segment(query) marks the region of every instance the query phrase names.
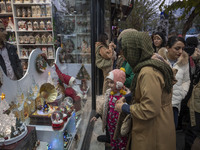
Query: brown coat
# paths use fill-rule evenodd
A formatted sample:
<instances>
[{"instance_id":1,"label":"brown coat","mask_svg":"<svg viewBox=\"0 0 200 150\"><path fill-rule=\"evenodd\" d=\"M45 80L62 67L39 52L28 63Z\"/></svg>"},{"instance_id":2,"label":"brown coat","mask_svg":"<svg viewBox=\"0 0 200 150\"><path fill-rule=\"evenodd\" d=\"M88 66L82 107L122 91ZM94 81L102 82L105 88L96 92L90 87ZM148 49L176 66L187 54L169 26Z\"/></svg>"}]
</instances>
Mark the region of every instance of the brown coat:
<instances>
[{"instance_id":1,"label":"brown coat","mask_svg":"<svg viewBox=\"0 0 200 150\"><path fill-rule=\"evenodd\" d=\"M176 143L175 128L173 119L172 102L171 103L172 94L169 94L162 90L165 84L164 81L163 76L160 72L155 69L151 67L145 67L140 70L137 82L135 92L135 101L136 103L130 106L130 110L133 117L133 121L131 135L126 149L137 150L176 150Z\"/></svg>"}]
</instances>

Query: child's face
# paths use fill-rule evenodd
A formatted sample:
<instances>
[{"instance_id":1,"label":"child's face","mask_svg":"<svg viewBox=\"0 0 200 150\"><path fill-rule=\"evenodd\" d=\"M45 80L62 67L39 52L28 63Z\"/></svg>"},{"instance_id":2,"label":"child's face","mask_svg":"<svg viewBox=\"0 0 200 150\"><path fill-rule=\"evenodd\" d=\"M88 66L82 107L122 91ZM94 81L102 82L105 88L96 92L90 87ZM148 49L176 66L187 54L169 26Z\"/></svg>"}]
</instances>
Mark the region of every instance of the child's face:
<instances>
[{"instance_id":1,"label":"child's face","mask_svg":"<svg viewBox=\"0 0 200 150\"><path fill-rule=\"evenodd\" d=\"M111 90L115 90L115 84L113 80L109 79L107 79L108 85L111 89Z\"/></svg>"}]
</instances>

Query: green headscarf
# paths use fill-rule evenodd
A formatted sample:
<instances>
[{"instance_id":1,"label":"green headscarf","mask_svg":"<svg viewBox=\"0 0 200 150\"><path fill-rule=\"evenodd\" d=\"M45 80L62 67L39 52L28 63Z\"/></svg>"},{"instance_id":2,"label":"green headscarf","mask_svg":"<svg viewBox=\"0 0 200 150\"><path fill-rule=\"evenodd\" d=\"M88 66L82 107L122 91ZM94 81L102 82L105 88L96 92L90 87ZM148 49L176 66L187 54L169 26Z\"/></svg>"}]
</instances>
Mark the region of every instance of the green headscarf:
<instances>
[{"instance_id":1,"label":"green headscarf","mask_svg":"<svg viewBox=\"0 0 200 150\"><path fill-rule=\"evenodd\" d=\"M120 36L122 38L118 39L121 40L121 46L123 53L124 56L132 68L135 75L133 80L131 90L132 88L133 96L134 94L138 75L141 69L146 66L150 66L155 68L161 72L163 74L165 82L165 86L164 89L169 93L171 92L173 85L172 80L173 82L173 74L172 70L169 65L164 62L158 60L152 59L151 58L154 52L154 50L152 46L152 41L148 33L135 31L130 31L132 30L128 29L122 32Z\"/></svg>"}]
</instances>

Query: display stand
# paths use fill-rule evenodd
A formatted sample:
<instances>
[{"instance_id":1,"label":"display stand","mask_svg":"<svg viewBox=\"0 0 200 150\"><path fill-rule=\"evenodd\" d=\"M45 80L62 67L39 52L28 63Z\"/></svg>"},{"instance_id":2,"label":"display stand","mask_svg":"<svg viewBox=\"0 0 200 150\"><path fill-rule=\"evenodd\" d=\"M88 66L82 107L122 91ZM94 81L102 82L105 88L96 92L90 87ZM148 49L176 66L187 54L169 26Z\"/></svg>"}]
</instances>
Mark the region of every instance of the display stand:
<instances>
[{"instance_id":1,"label":"display stand","mask_svg":"<svg viewBox=\"0 0 200 150\"><path fill-rule=\"evenodd\" d=\"M54 129L50 126L35 125L38 140L42 141L43 142L47 142L50 148L54 150L62 150L69 149L73 139L76 133L76 131L75 112L73 112L72 115L64 125L62 129L60 130L52 130ZM67 141L67 145L65 144ZM65 134L66 132L67 134L67 135Z\"/></svg>"},{"instance_id":2,"label":"display stand","mask_svg":"<svg viewBox=\"0 0 200 150\"><path fill-rule=\"evenodd\" d=\"M27 90L31 88L33 84L33 78L36 84L40 87L42 84L47 83L48 77L48 75L49 71L52 75L52 78L55 74L55 72L54 67L47 66L43 73L39 72L38 72L35 65L37 56L43 52L39 49L35 49L35 50L31 52L28 64L28 68L23 78L17 81L11 80L5 75L1 67L0 69L2 73L3 77L2 78L2 85L0 88L0 93L4 93L6 96L6 100L9 105L12 101L17 104L18 102L16 96L17 98L18 90L20 89L22 93L26 96L27 94ZM72 115L64 125L64 127L60 130L53 130L52 126L32 125L30 126L35 126L36 128L37 136L39 140L49 143L49 146L56 150L69 149L70 149L72 142L73 144L73 139L77 131L77 129L83 121L82 116L77 120L76 119L76 114L72 112ZM68 67L72 69L72 70L69 75L76 74L77 74L79 69L81 68L81 64L70 66L72 64L60 64L58 60L58 54L56 58L55 62L58 66L63 72L68 71L66 72L70 71L65 69ZM65 137L63 135L67 130L68 137L67 141L65 141ZM30 119L30 118L25 118L25 121L28 126ZM87 106L87 111L90 111L91 106L89 106L88 108ZM58 48L56 55L60 52L60 48ZM90 68L89 64L86 68L86 69L90 69ZM85 131L84 127L87 127L82 125L81 127L83 127L83 131ZM23 103L28 99L24 98ZM84 133L83 135L81 134L82 139L84 137ZM83 122L88 122L88 119ZM85 116L88 117L87 113ZM77 84L77 88L78 90L78 86ZM91 101L88 102L91 103Z\"/></svg>"},{"instance_id":3,"label":"display stand","mask_svg":"<svg viewBox=\"0 0 200 150\"><path fill-rule=\"evenodd\" d=\"M31 149L35 147L35 145L37 138L35 127L28 126L27 128L28 132L26 136L19 141L10 145L0 146L0 149L3 150L20 150L27 149Z\"/></svg>"}]
</instances>

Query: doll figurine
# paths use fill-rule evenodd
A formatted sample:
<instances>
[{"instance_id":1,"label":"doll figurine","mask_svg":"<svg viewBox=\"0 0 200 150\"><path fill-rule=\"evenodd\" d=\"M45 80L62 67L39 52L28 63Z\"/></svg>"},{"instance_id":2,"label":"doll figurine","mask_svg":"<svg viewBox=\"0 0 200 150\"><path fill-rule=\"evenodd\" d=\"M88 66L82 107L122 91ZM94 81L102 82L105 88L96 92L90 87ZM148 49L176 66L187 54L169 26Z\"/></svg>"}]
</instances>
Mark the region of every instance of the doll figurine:
<instances>
[{"instance_id":1,"label":"doll figurine","mask_svg":"<svg viewBox=\"0 0 200 150\"><path fill-rule=\"evenodd\" d=\"M15 3L21 3L21 0L15 0Z\"/></svg>"},{"instance_id":2,"label":"doll figurine","mask_svg":"<svg viewBox=\"0 0 200 150\"><path fill-rule=\"evenodd\" d=\"M26 9L24 8L22 8L22 17L26 17L27 15Z\"/></svg>"},{"instance_id":3,"label":"doll figurine","mask_svg":"<svg viewBox=\"0 0 200 150\"><path fill-rule=\"evenodd\" d=\"M19 8L17 8L16 12L16 16L19 17L23 16L22 15L21 9Z\"/></svg>"},{"instance_id":4,"label":"doll figurine","mask_svg":"<svg viewBox=\"0 0 200 150\"><path fill-rule=\"evenodd\" d=\"M32 31L33 29L32 22L29 21L27 24L28 28L28 31Z\"/></svg>"},{"instance_id":5,"label":"doll figurine","mask_svg":"<svg viewBox=\"0 0 200 150\"><path fill-rule=\"evenodd\" d=\"M27 17L32 17L32 15L31 8L27 8Z\"/></svg>"},{"instance_id":6,"label":"doll figurine","mask_svg":"<svg viewBox=\"0 0 200 150\"><path fill-rule=\"evenodd\" d=\"M11 1L9 0L6 2L6 12L12 12L12 10Z\"/></svg>"},{"instance_id":7,"label":"doll figurine","mask_svg":"<svg viewBox=\"0 0 200 150\"><path fill-rule=\"evenodd\" d=\"M49 34L47 38L47 42L48 44L52 44L53 39L51 34Z\"/></svg>"},{"instance_id":8,"label":"doll figurine","mask_svg":"<svg viewBox=\"0 0 200 150\"><path fill-rule=\"evenodd\" d=\"M40 21L40 30L45 30L45 25L44 21Z\"/></svg>"},{"instance_id":9,"label":"doll figurine","mask_svg":"<svg viewBox=\"0 0 200 150\"><path fill-rule=\"evenodd\" d=\"M27 44L30 42L29 36L25 35L23 36L24 40L24 43Z\"/></svg>"},{"instance_id":10,"label":"doll figurine","mask_svg":"<svg viewBox=\"0 0 200 150\"><path fill-rule=\"evenodd\" d=\"M46 8L46 16L49 17L51 16L51 6L47 5Z\"/></svg>"},{"instance_id":11,"label":"doll figurine","mask_svg":"<svg viewBox=\"0 0 200 150\"><path fill-rule=\"evenodd\" d=\"M41 10L40 6L35 6L36 8L36 17L40 17L41 15Z\"/></svg>"},{"instance_id":12,"label":"doll figurine","mask_svg":"<svg viewBox=\"0 0 200 150\"><path fill-rule=\"evenodd\" d=\"M21 21L22 30L25 31L26 31L27 28L26 21Z\"/></svg>"},{"instance_id":13,"label":"doll figurine","mask_svg":"<svg viewBox=\"0 0 200 150\"><path fill-rule=\"evenodd\" d=\"M34 21L33 26L33 30L38 30L39 28L38 22L36 21Z\"/></svg>"},{"instance_id":14,"label":"doll figurine","mask_svg":"<svg viewBox=\"0 0 200 150\"><path fill-rule=\"evenodd\" d=\"M24 0L24 3L31 3L31 0Z\"/></svg>"},{"instance_id":15,"label":"doll figurine","mask_svg":"<svg viewBox=\"0 0 200 150\"><path fill-rule=\"evenodd\" d=\"M19 43L22 44L24 43L24 39L23 36L19 36Z\"/></svg>"},{"instance_id":16,"label":"doll figurine","mask_svg":"<svg viewBox=\"0 0 200 150\"><path fill-rule=\"evenodd\" d=\"M56 64L55 65L55 69L58 76L62 83L66 85L68 87L65 90L65 96L68 96L72 98L73 100L75 110L77 111L81 110L81 102L82 94L78 92L74 89L73 88L74 84L75 86L76 80L75 82L76 78L73 77L65 74L61 72Z\"/></svg>"},{"instance_id":17,"label":"doll figurine","mask_svg":"<svg viewBox=\"0 0 200 150\"><path fill-rule=\"evenodd\" d=\"M47 40L47 38L45 34L44 33L41 37L42 44L46 44Z\"/></svg>"},{"instance_id":18,"label":"doll figurine","mask_svg":"<svg viewBox=\"0 0 200 150\"><path fill-rule=\"evenodd\" d=\"M36 6L31 6L32 13L32 17L36 17L37 15Z\"/></svg>"},{"instance_id":19,"label":"doll figurine","mask_svg":"<svg viewBox=\"0 0 200 150\"><path fill-rule=\"evenodd\" d=\"M47 22L47 30L52 30L52 24L50 20L48 21Z\"/></svg>"},{"instance_id":20,"label":"doll figurine","mask_svg":"<svg viewBox=\"0 0 200 150\"><path fill-rule=\"evenodd\" d=\"M24 48L20 51L22 52L21 57L26 58L28 57L28 52L26 48Z\"/></svg>"},{"instance_id":21,"label":"doll figurine","mask_svg":"<svg viewBox=\"0 0 200 150\"><path fill-rule=\"evenodd\" d=\"M23 29L22 25L21 27L22 21L18 21L18 28L19 30L23 30Z\"/></svg>"},{"instance_id":22,"label":"doll figurine","mask_svg":"<svg viewBox=\"0 0 200 150\"><path fill-rule=\"evenodd\" d=\"M53 48L52 47L48 47L48 58L51 59L54 57L53 52Z\"/></svg>"},{"instance_id":23,"label":"doll figurine","mask_svg":"<svg viewBox=\"0 0 200 150\"><path fill-rule=\"evenodd\" d=\"M46 8L45 10L45 5L42 5L41 8L41 17L45 17L45 12Z\"/></svg>"},{"instance_id":24,"label":"doll figurine","mask_svg":"<svg viewBox=\"0 0 200 150\"><path fill-rule=\"evenodd\" d=\"M36 44L40 44L41 43L41 39L39 34L38 33L35 37L35 42Z\"/></svg>"},{"instance_id":25,"label":"doll figurine","mask_svg":"<svg viewBox=\"0 0 200 150\"><path fill-rule=\"evenodd\" d=\"M30 44L35 44L35 37L31 35L29 36Z\"/></svg>"}]
</instances>

